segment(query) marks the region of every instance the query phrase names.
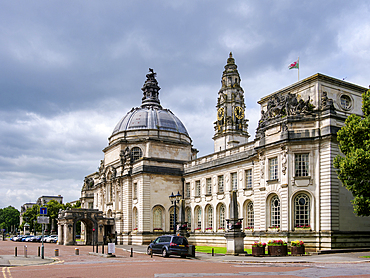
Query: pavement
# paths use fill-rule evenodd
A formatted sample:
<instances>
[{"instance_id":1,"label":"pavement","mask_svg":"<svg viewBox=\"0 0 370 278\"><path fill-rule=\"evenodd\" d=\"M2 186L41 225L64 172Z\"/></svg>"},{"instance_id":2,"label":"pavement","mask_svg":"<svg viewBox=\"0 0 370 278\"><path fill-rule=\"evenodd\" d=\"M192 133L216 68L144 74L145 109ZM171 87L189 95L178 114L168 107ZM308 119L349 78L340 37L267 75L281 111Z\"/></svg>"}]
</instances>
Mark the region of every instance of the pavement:
<instances>
[{"instance_id":1,"label":"pavement","mask_svg":"<svg viewBox=\"0 0 370 278\"><path fill-rule=\"evenodd\" d=\"M331 250L331 253L320 254L311 254L300 256L273 256L255 257L250 254L245 254L237 256L230 255L216 254L213 256L211 254L200 252L196 252L195 257L190 259L202 260L206 261L238 263L360 263L369 262L370 264L370 249L363 249L367 251L359 251L355 249L347 249L345 250ZM134 253L141 253L146 254L147 246L131 245L120 245L115 248L121 248L125 251L130 252L132 247ZM161 256L161 254L153 254L156 256ZM364 256L368 256L369 258L361 258Z\"/></svg>"},{"instance_id":2,"label":"pavement","mask_svg":"<svg viewBox=\"0 0 370 278\"><path fill-rule=\"evenodd\" d=\"M197 260L218 262L231 263L249 264L266 263L277 264L281 263L286 264L303 263L307 264L312 263L314 264L319 263L323 264L334 263L336 264L341 263L370 263L370 249L360 252L354 249L352 250L339 250L340 253L315 254L299 256L288 256L274 257L270 256L258 257L254 257L250 254L245 254L237 256L215 254L215 255L199 252L196 253L194 258L188 258L191 260ZM58 262L58 258L54 257L46 257L43 259L37 256L29 256L25 257L23 254L17 256L6 254L8 255L0 255L0 267L30 266L31 265L44 265ZM117 245L116 248L126 252L128 257L132 251L134 253L146 254L146 250L147 246L131 245ZM91 255L105 256L102 254L90 254ZM154 254L154 256L160 256L160 254ZM363 256L369 256L369 258L363 258ZM75 245L70 247L74 249Z\"/></svg>"}]
</instances>

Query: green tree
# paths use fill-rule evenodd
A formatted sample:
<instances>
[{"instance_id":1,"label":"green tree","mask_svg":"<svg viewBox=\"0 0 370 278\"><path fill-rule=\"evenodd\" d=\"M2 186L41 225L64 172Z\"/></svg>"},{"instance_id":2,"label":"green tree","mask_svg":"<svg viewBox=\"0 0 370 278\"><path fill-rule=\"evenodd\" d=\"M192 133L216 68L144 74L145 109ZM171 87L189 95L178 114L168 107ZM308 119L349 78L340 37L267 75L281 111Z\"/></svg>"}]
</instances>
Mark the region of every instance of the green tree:
<instances>
[{"instance_id":1,"label":"green tree","mask_svg":"<svg viewBox=\"0 0 370 278\"><path fill-rule=\"evenodd\" d=\"M39 214L39 210L40 210L38 205L33 205L33 206L29 208L24 212L23 217L23 224L22 222L20 227L22 230L24 226L27 222L30 226L30 231L34 231L36 226L36 231L41 231L41 225L37 223L37 217Z\"/></svg>"},{"instance_id":2,"label":"green tree","mask_svg":"<svg viewBox=\"0 0 370 278\"><path fill-rule=\"evenodd\" d=\"M51 200L46 204L48 216L50 217L50 222L49 226L51 231L55 232L57 224L57 221L59 210L63 210L67 208L66 207L64 204L62 204L55 200Z\"/></svg>"},{"instance_id":3,"label":"green tree","mask_svg":"<svg viewBox=\"0 0 370 278\"><path fill-rule=\"evenodd\" d=\"M361 216L370 216L370 90L368 90L362 94L362 105L363 117L352 114L346 119L345 124L340 130L337 135L340 150L344 155L344 157L339 155L334 159L334 165L338 170L338 177L346 188L353 194L354 198L351 202L352 202L356 215Z\"/></svg>"},{"instance_id":4,"label":"green tree","mask_svg":"<svg viewBox=\"0 0 370 278\"><path fill-rule=\"evenodd\" d=\"M15 208L11 206L8 206L8 207L0 209L0 228L6 230L6 232L10 232L12 229L12 227L17 228L18 228L20 219L20 212Z\"/></svg>"}]
</instances>

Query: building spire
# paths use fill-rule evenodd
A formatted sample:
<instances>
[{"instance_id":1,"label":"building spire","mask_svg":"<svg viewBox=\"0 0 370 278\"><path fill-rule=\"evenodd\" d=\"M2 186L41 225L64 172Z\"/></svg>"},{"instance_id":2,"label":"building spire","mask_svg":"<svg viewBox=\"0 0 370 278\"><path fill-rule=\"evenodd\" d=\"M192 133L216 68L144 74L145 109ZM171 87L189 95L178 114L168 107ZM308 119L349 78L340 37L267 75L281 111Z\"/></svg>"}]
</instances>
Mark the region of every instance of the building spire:
<instances>
[{"instance_id":1,"label":"building spire","mask_svg":"<svg viewBox=\"0 0 370 278\"><path fill-rule=\"evenodd\" d=\"M241 79L235 63L235 59L233 57L232 52L230 52L222 75L221 84L222 82L221 88L218 93L217 106L216 104L217 114L217 120L215 123L215 134L213 138L216 152L228 149L247 142L249 135L247 130L248 126L248 119L245 118L245 113L244 92L240 85Z\"/></svg>"},{"instance_id":2,"label":"building spire","mask_svg":"<svg viewBox=\"0 0 370 278\"><path fill-rule=\"evenodd\" d=\"M149 73L146 75L147 79L141 89L143 92L142 104L141 107L157 107L161 108L159 97L159 90L161 89L158 85L158 83L156 79L156 74L153 69L149 68Z\"/></svg>"}]
</instances>

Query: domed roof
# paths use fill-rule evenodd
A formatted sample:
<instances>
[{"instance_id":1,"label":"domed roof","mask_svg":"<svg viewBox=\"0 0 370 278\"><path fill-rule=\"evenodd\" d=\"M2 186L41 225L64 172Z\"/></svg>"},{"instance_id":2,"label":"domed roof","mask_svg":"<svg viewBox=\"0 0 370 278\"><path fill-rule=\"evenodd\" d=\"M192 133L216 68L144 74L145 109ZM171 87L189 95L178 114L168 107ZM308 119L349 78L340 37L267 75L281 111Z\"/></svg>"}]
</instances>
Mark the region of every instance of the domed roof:
<instances>
[{"instance_id":1,"label":"domed roof","mask_svg":"<svg viewBox=\"0 0 370 278\"><path fill-rule=\"evenodd\" d=\"M113 131L112 136L123 131L149 129L155 129L171 131L181 133L189 136L188 132L183 124L170 110L162 108L158 97L160 88L156 79L155 78L156 73L150 68L150 73L146 75L147 78L142 89L144 95L142 99L142 103L141 107L133 108L119 121Z\"/></svg>"},{"instance_id":2,"label":"domed roof","mask_svg":"<svg viewBox=\"0 0 370 278\"><path fill-rule=\"evenodd\" d=\"M134 108L123 117L116 126L114 130L112 135L113 135L122 131L137 129L154 129L167 130L182 133L188 135L187 131L184 125L170 110L166 109L158 109L150 107L145 107L143 108Z\"/></svg>"}]
</instances>

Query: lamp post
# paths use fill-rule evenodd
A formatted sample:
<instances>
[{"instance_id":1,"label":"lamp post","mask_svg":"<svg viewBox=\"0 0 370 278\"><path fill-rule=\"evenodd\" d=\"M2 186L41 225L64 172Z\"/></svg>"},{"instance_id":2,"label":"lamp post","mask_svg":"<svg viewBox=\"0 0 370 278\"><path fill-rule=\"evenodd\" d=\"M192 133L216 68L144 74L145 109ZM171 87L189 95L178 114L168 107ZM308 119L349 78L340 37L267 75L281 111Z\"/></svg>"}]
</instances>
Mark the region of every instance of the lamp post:
<instances>
[{"instance_id":1,"label":"lamp post","mask_svg":"<svg viewBox=\"0 0 370 278\"><path fill-rule=\"evenodd\" d=\"M169 198L172 204L174 204L174 219L173 226L174 234L176 234L176 208L177 204L181 198L182 196L179 192L178 190L178 192L175 196L172 191L171 196L170 194Z\"/></svg>"}]
</instances>

